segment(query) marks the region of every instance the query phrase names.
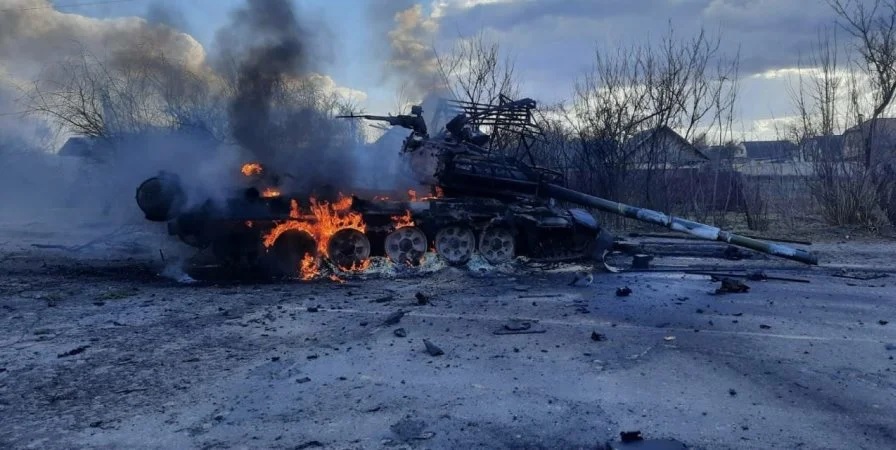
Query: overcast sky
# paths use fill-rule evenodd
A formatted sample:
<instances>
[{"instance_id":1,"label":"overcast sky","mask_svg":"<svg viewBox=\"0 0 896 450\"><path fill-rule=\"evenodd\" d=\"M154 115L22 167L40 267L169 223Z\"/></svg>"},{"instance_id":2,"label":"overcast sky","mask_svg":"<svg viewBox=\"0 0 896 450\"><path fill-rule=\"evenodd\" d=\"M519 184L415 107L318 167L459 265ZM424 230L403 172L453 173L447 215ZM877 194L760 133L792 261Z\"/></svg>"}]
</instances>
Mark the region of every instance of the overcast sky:
<instances>
[{"instance_id":1,"label":"overcast sky","mask_svg":"<svg viewBox=\"0 0 896 450\"><path fill-rule=\"evenodd\" d=\"M568 99L575 80L591 67L595 47L637 44L662 35L670 26L685 39L702 27L721 36L724 53L732 55L740 51L742 79L738 109L745 137L773 138L768 120L793 114L786 92L787 79L775 75L777 70L796 67L801 56L806 59L821 27L833 25L834 16L825 0L444 0L421 2L423 18L438 26L430 41L438 47L447 45L455 38L483 31L498 42L516 61L524 95L547 103ZM365 110L372 112L389 112L394 109L397 80L382 77L383 47L395 13L413 5L413 0L303 0L295 2L301 15L320 44L318 69L333 78L336 84L366 93ZM229 13L245 0L124 0L103 4L71 6L100 0L61 0L53 2L60 11L96 18L113 19L134 16L167 23L188 33L207 49L213 46L216 31L229 22ZM22 6L28 0L0 0L0 5Z\"/></svg>"}]
</instances>

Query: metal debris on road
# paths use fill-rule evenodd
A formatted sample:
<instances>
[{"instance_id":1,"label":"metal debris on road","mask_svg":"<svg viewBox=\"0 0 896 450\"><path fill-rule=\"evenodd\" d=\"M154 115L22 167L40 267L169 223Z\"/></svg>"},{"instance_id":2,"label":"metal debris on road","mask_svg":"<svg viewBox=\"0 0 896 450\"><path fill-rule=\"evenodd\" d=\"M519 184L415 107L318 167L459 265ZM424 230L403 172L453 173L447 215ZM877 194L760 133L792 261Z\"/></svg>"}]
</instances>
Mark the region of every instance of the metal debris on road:
<instances>
[{"instance_id":1,"label":"metal debris on road","mask_svg":"<svg viewBox=\"0 0 896 450\"><path fill-rule=\"evenodd\" d=\"M530 334L545 333L547 329L537 329L532 327L533 323L531 321L515 320L511 320L506 323L500 328L493 333L497 335L516 334Z\"/></svg>"},{"instance_id":2,"label":"metal debris on road","mask_svg":"<svg viewBox=\"0 0 896 450\"><path fill-rule=\"evenodd\" d=\"M439 356L444 354L444 351L440 348L426 339L422 339L425 346L426 352L431 356Z\"/></svg>"},{"instance_id":3,"label":"metal debris on road","mask_svg":"<svg viewBox=\"0 0 896 450\"><path fill-rule=\"evenodd\" d=\"M396 337L403 338L407 336L407 333L405 329L403 328L398 328L394 330L393 333Z\"/></svg>"},{"instance_id":4,"label":"metal debris on road","mask_svg":"<svg viewBox=\"0 0 896 450\"><path fill-rule=\"evenodd\" d=\"M405 311L399 310L389 315L381 324L381 326L389 326L398 324L401 320L405 314Z\"/></svg>"},{"instance_id":5,"label":"metal debris on road","mask_svg":"<svg viewBox=\"0 0 896 450\"><path fill-rule=\"evenodd\" d=\"M625 297L630 295L633 291L627 286L623 288L617 288L616 291L616 296L621 297Z\"/></svg>"},{"instance_id":6,"label":"metal debris on road","mask_svg":"<svg viewBox=\"0 0 896 450\"><path fill-rule=\"evenodd\" d=\"M761 324L759 325L760 329L771 329L771 326L763 324Z\"/></svg>"},{"instance_id":7,"label":"metal debris on road","mask_svg":"<svg viewBox=\"0 0 896 450\"><path fill-rule=\"evenodd\" d=\"M58 358L60 358L72 356L77 355L84 352L90 346L81 346L63 353L57 355Z\"/></svg>"},{"instance_id":8,"label":"metal debris on road","mask_svg":"<svg viewBox=\"0 0 896 450\"><path fill-rule=\"evenodd\" d=\"M745 293L749 291L750 287L737 279L731 278L721 278L721 286L715 290L715 294L718 295L729 293Z\"/></svg>"},{"instance_id":9,"label":"metal debris on road","mask_svg":"<svg viewBox=\"0 0 896 450\"><path fill-rule=\"evenodd\" d=\"M878 323L883 326L883 325L887 325L889 322L886 320L879 320Z\"/></svg>"},{"instance_id":10,"label":"metal debris on road","mask_svg":"<svg viewBox=\"0 0 896 450\"><path fill-rule=\"evenodd\" d=\"M591 334L591 340L594 341L598 342L602 341L606 341L607 339L606 335L593 331Z\"/></svg>"}]
</instances>

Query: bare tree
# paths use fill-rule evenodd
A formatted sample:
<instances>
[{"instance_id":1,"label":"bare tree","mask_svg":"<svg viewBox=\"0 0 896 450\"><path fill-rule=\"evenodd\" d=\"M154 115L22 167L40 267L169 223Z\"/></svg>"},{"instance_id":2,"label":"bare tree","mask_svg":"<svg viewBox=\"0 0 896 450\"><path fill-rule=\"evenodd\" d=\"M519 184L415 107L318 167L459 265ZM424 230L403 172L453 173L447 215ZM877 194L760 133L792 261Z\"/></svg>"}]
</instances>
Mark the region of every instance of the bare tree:
<instances>
[{"instance_id":1,"label":"bare tree","mask_svg":"<svg viewBox=\"0 0 896 450\"><path fill-rule=\"evenodd\" d=\"M859 57L853 63L867 81L867 89L860 93L858 89L850 96L856 111L860 111L860 94L868 94L870 100L868 122L859 124L859 131L863 139L863 162L868 171L877 191L877 201L892 223L896 224L896 165L894 153L877 143L884 134L892 134L891 130L880 130L878 119L889 111L896 96L896 0L875 0L871 2L856 0L828 0L842 27L854 38L854 48Z\"/></svg>"},{"instance_id":2,"label":"bare tree","mask_svg":"<svg viewBox=\"0 0 896 450\"><path fill-rule=\"evenodd\" d=\"M446 53L436 53L438 71L445 87L455 99L475 103L495 103L501 95L516 97L519 91L519 84L515 74L515 63L511 58L502 54L500 47L497 43L489 41L483 32L468 38L459 38L454 47Z\"/></svg>"},{"instance_id":3,"label":"bare tree","mask_svg":"<svg viewBox=\"0 0 896 450\"><path fill-rule=\"evenodd\" d=\"M678 39L672 29L660 40L659 44L617 48L613 51L596 51L593 68L576 83L572 103L564 110L568 125L575 131L578 147L575 166L581 168L569 175L582 188L608 196L645 203L649 206L669 208L675 186L688 182L677 177L685 171L671 169L678 164L678 156L671 153L669 143L661 139L644 137L668 128L677 131L686 141L698 136L722 142L730 137L734 102L736 98L737 58L728 61L718 53L720 39L711 39L702 31L689 40ZM693 203L685 207L697 209Z\"/></svg>"}]
</instances>

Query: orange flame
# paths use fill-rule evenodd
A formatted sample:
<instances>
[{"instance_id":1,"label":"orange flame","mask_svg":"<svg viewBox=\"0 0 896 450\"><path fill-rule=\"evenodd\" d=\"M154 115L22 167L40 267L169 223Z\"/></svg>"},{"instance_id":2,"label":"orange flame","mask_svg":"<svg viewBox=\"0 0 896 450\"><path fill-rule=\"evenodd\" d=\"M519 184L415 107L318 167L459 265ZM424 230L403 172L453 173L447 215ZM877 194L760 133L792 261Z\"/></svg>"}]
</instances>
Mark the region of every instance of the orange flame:
<instances>
[{"instance_id":1,"label":"orange flame","mask_svg":"<svg viewBox=\"0 0 896 450\"><path fill-rule=\"evenodd\" d=\"M248 176L257 175L263 172L262 166L258 163L247 163L242 166L241 171L243 175Z\"/></svg>"},{"instance_id":2,"label":"orange flame","mask_svg":"<svg viewBox=\"0 0 896 450\"><path fill-rule=\"evenodd\" d=\"M314 256L309 253L306 253L302 260L298 269L302 280L311 280L319 274L319 269L318 264Z\"/></svg>"},{"instance_id":3,"label":"orange flame","mask_svg":"<svg viewBox=\"0 0 896 450\"><path fill-rule=\"evenodd\" d=\"M265 198L280 197L281 193L278 189L268 187L270 188L266 188L262 191L260 195Z\"/></svg>"},{"instance_id":4,"label":"orange flame","mask_svg":"<svg viewBox=\"0 0 896 450\"><path fill-rule=\"evenodd\" d=\"M435 199L442 198L444 195L443 189L438 186L434 186L434 195L430 195L420 198L418 198L416 191L409 189L408 194L409 200L413 202L418 201L427 201Z\"/></svg>"},{"instance_id":5,"label":"orange flame","mask_svg":"<svg viewBox=\"0 0 896 450\"><path fill-rule=\"evenodd\" d=\"M406 210L405 214L400 216L392 216L391 218L394 225L396 229L410 226L414 226L415 224L410 211Z\"/></svg>"},{"instance_id":6,"label":"orange flame","mask_svg":"<svg viewBox=\"0 0 896 450\"><path fill-rule=\"evenodd\" d=\"M328 245L331 238L337 231L347 228L355 229L363 233L367 230L361 214L350 210L353 198L340 195L339 199L331 204L327 202L319 202L314 198L310 198L310 209L313 216L309 221L303 218L297 200L291 200L290 219L279 223L267 234L263 238L263 245L267 248L271 248L282 234L291 230L304 231L314 238L317 244L317 253L323 257L328 256ZM319 260L310 255L306 255L303 259L300 271L302 279L310 279L319 275ZM370 261L368 260L344 270L353 271L360 271L369 267Z\"/></svg>"}]
</instances>

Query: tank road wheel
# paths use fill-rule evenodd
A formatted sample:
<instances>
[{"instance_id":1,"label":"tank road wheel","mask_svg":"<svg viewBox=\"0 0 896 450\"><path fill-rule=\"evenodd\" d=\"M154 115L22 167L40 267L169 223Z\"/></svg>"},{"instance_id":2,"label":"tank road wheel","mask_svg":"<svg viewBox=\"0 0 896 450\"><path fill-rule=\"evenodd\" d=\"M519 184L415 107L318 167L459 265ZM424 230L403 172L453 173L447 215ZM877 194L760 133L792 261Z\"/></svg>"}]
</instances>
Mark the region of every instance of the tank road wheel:
<instances>
[{"instance_id":1,"label":"tank road wheel","mask_svg":"<svg viewBox=\"0 0 896 450\"><path fill-rule=\"evenodd\" d=\"M460 265L469 261L473 254L476 243L474 233L470 228L462 226L449 226L439 230L435 237L435 247L438 254L447 262L452 265Z\"/></svg>"},{"instance_id":2,"label":"tank road wheel","mask_svg":"<svg viewBox=\"0 0 896 450\"><path fill-rule=\"evenodd\" d=\"M484 230L481 236L479 244L479 252L490 264L497 265L511 261L515 256L515 240L513 235L508 228L499 226L500 227L489 227Z\"/></svg>"},{"instance_id":3,"label":"tank road wheel","mask_svg":"<svg viewBox=\"0 0 896 450\"><path fill-rule=\"evenodd\" d=\"M416 227L411 226L399 228L385 237L385 251L390 260L394 263L416 265L420 264L427 249L427 239L423 231Z\"/></svg>"},{"instance_id":4,"label":"tank road wheel","mask_svg":"<svg viewBox=\"0 0 896 450\"><path fill-rule=\"evenodd\" d=\"M296 230L290 230L285 232L276 239L271 252L273 257L272 266L275 275L284 276L290 276L294 277L300 275L301 271L301 264L306 255L316 256L317 242L308 232Z\"/></svg>"},{"instance_id":5,"label":"tank road wheel","mask_svg":"<svg viewBox=\"0 0 896 450\"><path fill-rule=\"evenodd\" d=\"M369 239L361 232L355 229L346 228L336 232L330 239L327 248L329 257L340 269L348 269L354 266L359 265L369 258L371 251L371 245Z\"/></svg>"}]
</instances>

